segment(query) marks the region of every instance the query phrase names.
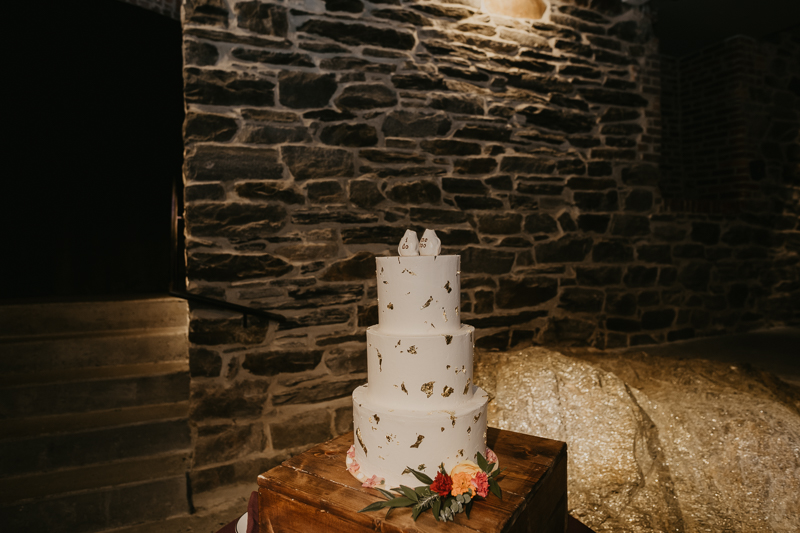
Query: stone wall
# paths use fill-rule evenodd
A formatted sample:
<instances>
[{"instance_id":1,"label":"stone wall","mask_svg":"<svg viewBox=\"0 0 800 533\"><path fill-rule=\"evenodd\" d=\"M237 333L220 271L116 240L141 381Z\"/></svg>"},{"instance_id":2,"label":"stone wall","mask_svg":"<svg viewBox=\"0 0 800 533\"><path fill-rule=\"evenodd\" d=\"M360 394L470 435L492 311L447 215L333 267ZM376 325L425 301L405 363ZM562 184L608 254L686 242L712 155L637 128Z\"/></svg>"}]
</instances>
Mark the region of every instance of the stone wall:
<instances>
[{"instance_id":1,"label":"stone wall","mask_svg":"<svg viewBox=\"0 0 800 533\"><path fill-rule=\"evenodd\" d=\"M749 263L763 277L774 252L749 252L764 242L760 233L737 234L715 219L664 213L658 171L661 132L660 65L645 13L618 0L583 0L543 2L354 0L273 1L187 0L184 9L187 272L190 291L282 313L288 320L276 329L256 322L245 329L237 316L195 306L191 315L192 416L195 447L193 489L201 492L222 484L245 481L291 454L351 428L350 392L366 379L365 328L377 322L374 256L393 253L405 228L437 230L446 252L462 254L462 320L477 327L477 348L508 349L543 343L588 344L603 348L658 342L735 329L746 314L757 316L745 324L768 325L773 317L757 309L764 290L750 291ZM797 283L796 248L770 283ZM726 274L716 263L727 257L734 272Z\"/></svg>"},{"instance_id":2,"label":"stone wall","mask_svg":"<svg viewBox=\"0 0 800 533\"><path fill-rule=\"evenodd\" d=\"M181 4L181 0L119 0L121 1L147 9L161 14L176 20L180 20Z\"/></svg>"}]
</instances>

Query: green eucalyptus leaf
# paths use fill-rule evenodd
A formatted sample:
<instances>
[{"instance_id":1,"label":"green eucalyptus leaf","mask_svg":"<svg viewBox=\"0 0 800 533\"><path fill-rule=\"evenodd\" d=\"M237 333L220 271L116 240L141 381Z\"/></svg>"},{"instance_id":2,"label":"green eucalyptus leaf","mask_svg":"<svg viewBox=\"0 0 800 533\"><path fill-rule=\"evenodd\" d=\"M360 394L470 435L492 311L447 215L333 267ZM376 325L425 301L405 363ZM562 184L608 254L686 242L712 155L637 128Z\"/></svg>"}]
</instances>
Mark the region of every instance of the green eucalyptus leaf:
<instances>
[{"instance_id":1,"label":"green eucalyptus leaf","mask_svg":"<svg viewBox=\"0 0 800 533\"><path fill-rule=\"evenodd\" d=\"M387 502L385 501L378 501L380 502L375 502L360 510L359 513L364 512L369 512L379 510L385 507Z\"/></svg>"},{"instance_id":2,"label":"green eucalyptus leaf","mask_svg":"<svg viewBox=\"0 0 800 533\"><path fill-rule=\"evenodd\" d=\"M394 509L393 507L389 507L385 516L385 519L389 519L388 518L390 514L393 510Z\"/></svg>"},{"instance_id":3,"label":"green eucalyptus leaf","mask_svg":"<svg viewBox=\"0 0 800 533\"><path fill-rule=\"evenodd\" d=\"M416 521L420 513L424 510L423 508L419 506L415 506L413 509L412 516L412 520Z\"/></svg>"},{"instance_id":4,"label":"green eucalyptus leaf","mask_svg":"<svg viewBox=\"0 0 800 533\"><path fill-rule=\"evenodd\" d=\"M414 501L409 498L405 497L398 497L385 502L381 502L384 506L396 508L397 507L406 507L411 505L415 503Z\"/></svg>"},{"instance_id":5,"label":"green eucalyptus leaf","mask_svg":"<svg viewBox=\"0 0 800 533\"><path fill-rule=\"evenodd\" d=\"M429 485L433 483L433 479L432 479L427 475L421 472L419 472L409 467L407 467L416 478L416 479L425 484Z\"/></svg>"},{"instance_id":6,"label":"green eucalyptus leaf","mask_svg":"<svg viewBox=\"0 0 800 533\"><path fill-rule=\"evenodd\" d=\"M417 494L414 490L409 487L402 485L399 487L403 495L404 495L411 500L415 501L413 502L418 502L419 498Z\"/></svg>"},{"instance_id":7,"label":"green eucalyptus leaf","mask_svg":"<svg viewBox=\"0 0 800 533\"><path fill-rule=\"evenodd\" d=\"M438 521L439 519L441 508L442 499L438 498L432 502L432 511L435 519Z\"/></svg>"},{"instance_id":8,"label":"green eucalyptus leaf","mask_svg":"<svg viewBox=\"0 0 800 533\"><path fill-rule=\"evenodd\" d=\"M487 467L488 469L488 463L484 456L479 451L477 454L477 463L480 468L485 472L488 472Z\"/></svg>"},{"instance_id":9,"label":"green eucalyptus leaf","mask_svg":"<svg viewBox=\"0 0 800 533\"><path fill-rule=\"evenodd\" d=\"M378 491L388 499L392 499L395 498L395 495L388 491L387 490L376 487L375 487Z\"/></svg>"},{"instance_id":10,"label":"green eucalyptus leaf","mask_svg":"<svg viewBox=\"0 0 800 533\"><path fill-rule=\"evenodd\" d=\"M496 480L492 478L490 478L488 482L489 482L489 487L491 492L500 499L502 499L502 492Z\"/></svg>"},{"instance_id":11,"label":"green eucalyptus leaf","mask_svg":"<svg viewBox=\"0 0 800 533\"><path fill-rule=\"evenodd\" d=\"M439 471L444 475L448 475L448 474L444 468L444 464L442 462L439 467Z\"/></svg>"},{"instance_id":12,"label":"green eucalyptus leaf","mask_svg":"<svg viewBox=\"0 0 800 533\"><path fill-rule=\"evenodd\" d=\"M468 520L470 518L470 514L472 507L473 503L471 500L465 507L465 513Z\"/></svg>"}]
</instances>

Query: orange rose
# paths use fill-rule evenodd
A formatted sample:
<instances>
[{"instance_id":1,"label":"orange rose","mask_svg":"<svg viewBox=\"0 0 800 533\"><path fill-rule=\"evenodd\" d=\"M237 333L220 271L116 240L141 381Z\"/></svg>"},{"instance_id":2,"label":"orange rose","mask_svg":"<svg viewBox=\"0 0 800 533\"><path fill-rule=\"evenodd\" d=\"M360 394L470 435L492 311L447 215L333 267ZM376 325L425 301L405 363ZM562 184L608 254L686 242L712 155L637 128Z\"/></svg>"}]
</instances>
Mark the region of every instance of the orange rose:
<instances>
[{"instance_id":1,"label":"orange rose","mask_svg":"<svg viewBox=\"0 0 800 533\"><path fill-rule=\"evenodd\" d=\"M472 496L476 492L472 482L476 475L482 471L478 465L471 461L467 460L458 464L451 470L450 475L452 479L453 486L451 492L454 497L464 493L468 493Z\"/></svg>"}]
</instances>

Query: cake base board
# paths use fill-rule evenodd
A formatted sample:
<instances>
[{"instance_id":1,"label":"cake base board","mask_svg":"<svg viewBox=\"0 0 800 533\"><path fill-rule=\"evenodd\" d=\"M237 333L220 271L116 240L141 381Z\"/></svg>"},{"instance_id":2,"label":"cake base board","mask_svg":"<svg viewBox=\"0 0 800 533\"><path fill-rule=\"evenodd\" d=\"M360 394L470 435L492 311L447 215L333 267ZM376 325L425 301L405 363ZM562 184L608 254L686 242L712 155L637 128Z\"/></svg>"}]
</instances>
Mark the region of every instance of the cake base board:
<instances>
[{"instance_id":1,"label":"cake base board","mask_svg":"<svg viewBox=\"0 0 800 533\"><path fill-rule=\"evenodd\" d=\"M411 508L395 509L387 520L384 511L365 513L357 512L372 503L384 499L377 490L364 488L344 467L346 454L353 442L353 434L349 433L315 447L258 476L259 494L259 520L262 531L277 533L319 531L353 533L381 531L386 533L442 531L443 526L449 532L521 533L525 532L564 533L567 526L567 452L566 443L489 427L487 437L487 446L494 450L505 470L499 477L498 483L503 491L502 501L492 495L475 503L469 520L463 513L456 516L455 522L445 524L435 521L429 511L421 514L416 522L411 520Z\"/></svg>"}]
</instances>

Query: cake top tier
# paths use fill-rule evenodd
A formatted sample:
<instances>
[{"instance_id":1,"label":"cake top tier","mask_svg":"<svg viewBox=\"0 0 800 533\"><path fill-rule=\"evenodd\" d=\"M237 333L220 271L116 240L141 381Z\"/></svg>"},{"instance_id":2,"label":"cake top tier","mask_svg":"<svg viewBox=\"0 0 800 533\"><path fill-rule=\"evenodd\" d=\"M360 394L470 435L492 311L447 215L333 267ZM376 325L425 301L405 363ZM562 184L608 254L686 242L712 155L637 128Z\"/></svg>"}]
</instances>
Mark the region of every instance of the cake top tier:
<instances>
[{"instance_id":1,"label":"cake top tier","mask_svg":"<svg viewBox=\"0 0 800 533\"><path fill-rule=\"evenodd\" d=\"M378 288L379 325L380 333L406 335L444 334L460 331L460 257L456 255L437 255L440 245L433 230L427 230L420 242L416 243L416 235L409 230L401 242L399 250L405 254L398 257L376 257ZM411 255L415 250L425 251L431 255Z\"/></svg>"}]
</instances>

